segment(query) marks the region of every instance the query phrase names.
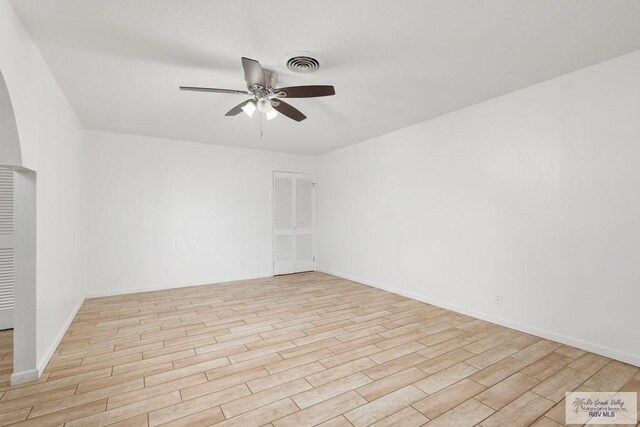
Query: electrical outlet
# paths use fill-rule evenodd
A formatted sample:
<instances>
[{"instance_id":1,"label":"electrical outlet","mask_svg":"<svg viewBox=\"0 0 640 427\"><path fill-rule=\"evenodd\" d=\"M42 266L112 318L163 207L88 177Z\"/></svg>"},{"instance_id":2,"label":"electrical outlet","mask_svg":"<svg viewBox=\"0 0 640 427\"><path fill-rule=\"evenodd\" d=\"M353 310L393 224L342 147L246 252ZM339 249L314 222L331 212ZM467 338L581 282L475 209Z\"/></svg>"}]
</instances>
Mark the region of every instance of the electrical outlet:
<instances>
[{"instance_id":1,"label":"electrical outlet","mask_svg":"<svg viewBox=\"0 0 640 427\"><path fill-rule=\"evenodd\" d=\"M502 303L502 295L503 294L499 293L495 295L495 301L494 299L495 304L501 305Z\"/></svg>"}]
</instances>

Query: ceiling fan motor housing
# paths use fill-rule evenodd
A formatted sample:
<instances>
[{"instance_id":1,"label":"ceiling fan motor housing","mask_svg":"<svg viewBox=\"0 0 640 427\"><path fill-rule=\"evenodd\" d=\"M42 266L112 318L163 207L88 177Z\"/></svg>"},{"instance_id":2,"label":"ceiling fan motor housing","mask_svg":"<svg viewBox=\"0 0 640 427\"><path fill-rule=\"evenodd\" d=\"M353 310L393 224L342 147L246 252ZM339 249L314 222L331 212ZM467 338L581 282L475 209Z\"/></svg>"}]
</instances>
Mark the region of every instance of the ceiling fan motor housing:
<instances>
[{"instance_id":1,"label":"ceiling fan motor housing","mask_svg":"<svg viewBox=\"0 0 640 427\"><path fill-rule=\"evenodd\" d=\"M264 69L263 68L264 72L266 87L267 91L271 92L272 90L276 88L277 83L278 79L278 76L276 72L268 69Z\"/></svg>"}]
</instances>

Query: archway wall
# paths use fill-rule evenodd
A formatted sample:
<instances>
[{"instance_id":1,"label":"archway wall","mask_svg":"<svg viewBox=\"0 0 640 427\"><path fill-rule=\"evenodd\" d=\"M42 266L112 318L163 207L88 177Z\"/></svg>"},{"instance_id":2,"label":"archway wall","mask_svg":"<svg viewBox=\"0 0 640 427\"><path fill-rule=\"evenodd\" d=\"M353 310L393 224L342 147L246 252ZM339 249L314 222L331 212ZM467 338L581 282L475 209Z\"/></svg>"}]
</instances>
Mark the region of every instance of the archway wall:
<instances>
[{"instance_id":1,"label":"archway wall","mask_svg":"<svg viewBox=\"0 0 640 427\"><path fill-rule=\"evenodd\" d=\"M14 113L4 78L0 71L0 154L1 164L7 166L22 166L21 152Z\"/></svg>"},{"instance_id":2,"label":"archway wall","mask_svg":"<svg viewBox=\"0 0 640 427\"><path fill-rule=\"evenodd\" d=\"M3 140L0 147L0 164L31 170L37 174L36 215L37 234L36 267L36 364L41 373L85 296L86 288L83 279L82 245L81 234L83 226L82 208L83 180L83 127L54 78L35 44L7 0L0 0L0 71L9 94L16 125L3 126L1 132L14 136ZM1 100L0 109L7 107ZM15 134L20 142L16 146Z\"/></svg>"}]
</instances>

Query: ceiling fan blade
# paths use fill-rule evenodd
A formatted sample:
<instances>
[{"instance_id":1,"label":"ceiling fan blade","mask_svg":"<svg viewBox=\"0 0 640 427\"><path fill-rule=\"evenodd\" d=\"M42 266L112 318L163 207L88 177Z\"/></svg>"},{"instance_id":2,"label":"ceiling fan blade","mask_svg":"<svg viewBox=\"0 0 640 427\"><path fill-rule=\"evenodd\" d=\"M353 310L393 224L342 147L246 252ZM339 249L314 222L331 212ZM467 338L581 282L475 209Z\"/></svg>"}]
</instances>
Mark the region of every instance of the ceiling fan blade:
<instances>
[{"instance_id":1,"label":"ceiling fan blade","mask_svg":"<svg viewBox=\"0 0 640 427\"><path fill-rule=\"evenodd\" d=\"M234 116L242 112L242 107L244 107L248 103L253 101L253 99L248 99L233 108L226 113L225 116Z\"/></svg>"},{"instance_id":2,"label":"ceiling fan blade","mask_svg":"<svg viewBox=\"0 0 640 427\"><path fill-rule=\"evenodd\" d=\"M276 96L285 98L304 98L317 97L330 96L335 95L335 90L333 86L327 85L311 85L307 86L297 86L293 87L281 88L274 90Z\"/></svg>"},{"instance_id":3,"label":"ceiling fan blade","mask_svg":"<svg viewBox=\"0 0 640 427\"><path fill-rule=\"evenodd\" d=\"M242 57L242 63L244 71L244 77L249 87L255 85L259 85L263 88L266 88L265 77L264 72L259 62L250 58Z\"/></svg>"},{"instance_id":4,"label":"ceiling fan blade","mask_svg":"<svg viewBox=\"0 0 640 427\"><path fill-rule=\"evenodd\" d=\"M251 93L245 91L226 89L212 88L200 87L180 86L178 89L188 91L211 92L218 93L235 94L239 94L246 95Z\"/></svg>"},{"instance_id":5,"label":"ceiling fan blade","mask_svg":"<svg viewBox=\"0 0 640 427\"><path fill-rule=\"evenodd\" d=\"M279 99L277 100L272 100L272 105L275 110L284 115L298 122L302 121L307 117L301 112L289 104Z\"/></svg>"}]
</instances>

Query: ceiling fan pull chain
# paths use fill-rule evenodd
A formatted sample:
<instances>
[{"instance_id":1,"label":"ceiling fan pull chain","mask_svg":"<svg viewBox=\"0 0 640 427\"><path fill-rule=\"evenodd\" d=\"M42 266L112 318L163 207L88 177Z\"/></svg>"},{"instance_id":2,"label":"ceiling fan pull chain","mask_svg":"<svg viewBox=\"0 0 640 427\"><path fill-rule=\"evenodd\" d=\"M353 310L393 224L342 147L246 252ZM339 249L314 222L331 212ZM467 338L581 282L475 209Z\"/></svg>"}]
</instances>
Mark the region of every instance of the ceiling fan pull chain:
<instances>
[{"instance_id":1,"label":"ceiling fan pull chain","mask_svg":"<svg viewBox=\"0 0 640 427\"><path fill-rule=\"evenodd\" d=\"M262 114L260 114L260 139L262 139L263 135L263 123Z\"/></svg>"}]
</instances>

